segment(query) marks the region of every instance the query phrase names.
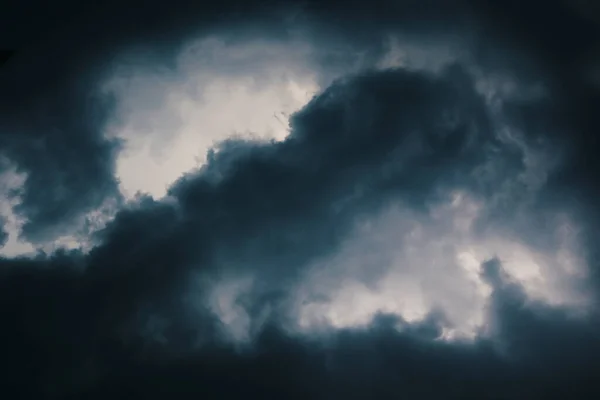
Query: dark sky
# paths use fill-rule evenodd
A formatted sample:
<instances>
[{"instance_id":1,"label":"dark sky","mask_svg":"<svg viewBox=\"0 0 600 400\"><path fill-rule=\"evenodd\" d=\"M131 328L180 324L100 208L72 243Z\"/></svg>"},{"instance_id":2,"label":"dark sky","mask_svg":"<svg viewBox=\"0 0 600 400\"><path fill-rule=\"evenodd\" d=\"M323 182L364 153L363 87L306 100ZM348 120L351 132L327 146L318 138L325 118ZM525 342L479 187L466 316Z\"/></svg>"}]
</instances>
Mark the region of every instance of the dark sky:
<instances>
[{"instance_id":1,"label":"dark sky","mask_svg":"<svg viewBox=\"0 0 600 400\"><path fill-rule=\"evenodd\" d=\"M441 0L321 1L140 1L9 1L0 7L0 194L0 397L8 399L243 398L274 399L600 399L600 314L599 196L600 18L594 2Z\"/></svg>"}]
</instances>

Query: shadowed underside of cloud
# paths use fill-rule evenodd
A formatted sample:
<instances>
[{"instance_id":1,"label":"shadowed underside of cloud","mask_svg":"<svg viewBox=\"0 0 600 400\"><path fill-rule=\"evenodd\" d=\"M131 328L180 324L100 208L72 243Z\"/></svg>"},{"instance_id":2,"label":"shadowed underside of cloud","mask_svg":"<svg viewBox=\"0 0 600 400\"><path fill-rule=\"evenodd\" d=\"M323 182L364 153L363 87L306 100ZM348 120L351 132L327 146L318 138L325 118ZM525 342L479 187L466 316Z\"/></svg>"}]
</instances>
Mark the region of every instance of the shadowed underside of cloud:
<instances>
[{"instance_id":1,"label":"shadowed underside of cloud","mask_svg":"<svg viewBox=\"0 0 600 400\"><path fill-rule=\"evenodd\" d=\"M0 98L0 149L4 178L10 170L23 177L22 185L1 182L15 215L21 222L21 237L42 244L61 235L84 232L92 247L0 258L0 299L3 387L24 397L89 399L113 397L304 398L595 398L600 393L592 372L598 369L597 267L597 118L598 92L578 72L583 61L569 62L591 47L598 29L553 1L543 6L524 5L510 33L502 21L512 13L512 1L502 9L466 1L387 2L382 11L360 1L326 7L309 1L297 7L222 4L195 21L191 4L171 13L154 4L144 12L162 22L153 28L128 28L133 10L125 9L110 32L92 34L89 49L74 38L71 46L58 47L56 55L72 61L68 68L54 59L27 83L26 55L8 64ZM116 169L120 155L130 139L107 134L126 107L146 106L149 100L123 90L108 93L101 89L128 56L140 63L168 71L156 80L166 82L154 104L166 104L170 94L188 91L178 56L187 41L216 32L225 48L234 48L223 75L232 80L264 65L242 53L239 34L268 39L260 43L282 52L281 43L305 43L320 91L290 118L287 137L217 137L201 164L173 181L163 197L122 194ZM90 22L82 32L95 32L110 7L102 5L79 22ZM559 19L570 29L561 41L554 41L545 30ZM206 68L208 78L220 63L207 57L192 68ZM0 249L7 241L10 225L0 216ZM90 212L109 215L96 227ZM449 55L437 51L446 45L461 50ZM265 72L252 85L271 84ZM97 62L114 54L117 62ZM163 120L159 134L172 126ZM528 23L539 14L539 24ZM250 17L238 13L253 9Z\"/></svg>"},{"instance_id":2,"label":"shadowed underside of cloud","mask_svg":"<svg viewBox=\"0 0 600 400\"><path fill-rule=\"evenodd\" d=\"M5 314L9 321L35 315L22 333L30 345L25 348L11 346L7 354L13 365L6 377L22 394L64 394L65 387L77 398L121 397L125 394L146 397L171 396L194 398L200 395L239 398L252 393L265 398L325 398L341 396L356 399L370 396L385 398L402 395L408 398L435 398L442 395L452 398L542 398L568 396L592 399L598 391L593 372L597 368L598 326L594 319L583 322L561 311L528 302L519 285L503 277L497 259L485 264L484 273L495 289L489 306L493 321L494 338L470 343L447 343L434 340L440 333L439 320L434 316L418 323L408 324L395 316L378 315L367 328L340 330L324 335L306 337L287 333L274 321L266 324L257 336L251 349L237 350L221 344L206 345L184 355L168 353L139 341L125 342L88 334L73 324L73 317L85 318L90 309L81 304L76 281L73 277L44 274L32 281L32 276L12 280L11 292L14 306L21 306L21 315ZM52 301L40 301L35 310L24 294L33 292ZM64 312L67 307L71 310L68 316L55 313L59 309ZM16 343L4 330L3 339ZM13 293L23 290L21 302ZM53 371L43 371L49 364L53 365ZM42 386L30 387L32 380ZM44 276L44 284L34 283ZM106 320L95 329L105 328Z\"/></svg>"}]
</instances>

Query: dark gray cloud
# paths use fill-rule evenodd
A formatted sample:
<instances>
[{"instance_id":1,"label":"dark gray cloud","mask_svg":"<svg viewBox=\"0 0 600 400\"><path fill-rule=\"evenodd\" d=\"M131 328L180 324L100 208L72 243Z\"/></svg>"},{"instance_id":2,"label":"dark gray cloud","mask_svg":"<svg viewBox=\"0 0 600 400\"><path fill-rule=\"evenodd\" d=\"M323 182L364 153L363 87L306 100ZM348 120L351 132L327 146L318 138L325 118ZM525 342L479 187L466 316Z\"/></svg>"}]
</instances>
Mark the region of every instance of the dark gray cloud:
<instances>
[{"instance_id":1,"label":"dark gray cloud","mask_svg":"<svg viewBox=\"0 0 600 400\"><path fill-rule=\"evenodd\" d=\"M556 311L543 312L524 305L517 286L507 291L506 282L499 279L496 283L492 308L502 308L498 322L506 331L506 346L511 346L510 358L497 350L494 343L483 341L474 345L451 345L429 341L428 335L434 336L437 329L435 318L398 334L396 318L382 315L376 318L368 329L342 331L326 338L301 339L290 337L275 327L267 327L257 340L255 349L248 353L235 352L228 349L211 349L199 352L193 361L166 367L148 362L143 379L161 383L139 384L136 377L116 371L117 381L109 380L92 394L92 398L117 394L129 390L140 395L161 392L193 397L200 394L241 398L251 392L266 398L286 397L295 398L322 398L339 397L356 399L368 396L379 398L402 396L409 398L494 398L509 399L523 397L540 398L571 396L591 399L597 391L592 372L597 362L591 355L597 351L597 331L593 323L581 325L568 321ZM563 329L567 322L569 329Z\"/></svg>"},{"instance_id":2,"label":"dark gray cloud","mask_svg":"<svg viewBox=\"0 0 600 400\"><path fill-rule=\"evenodd\" d=\"M115 101L98 92L110 56L131 45L154 46L156 62L168 65L183 42L194 35L215 30L236 37L238 23L259 27L256 34L284 35L288 26L305 27L314 42L322 40L324 51L315 53L326 83L339 74L347 49L366 49L365 69L335 79L290 119L290 135L283 141L224 140L209 152L206 164L176 180L162 200L143 195L118 205L117 215L90 237L96 245L91 251L61 250L29 257L0 258L0 342L3 346L1 387L22 397L53 398L161 397L358 398L596 398L599 391L593 378L599 354L596 280L588 280L592 306L576 308L537 299L525 281L516 278L503 254L485 259L475 276L490 293L482 302L486 322L470 341L442 341L444 331L456 323L447 304L435 303L418 319L377 310L366 325L303 331L298 326L298 288L311 282L306 276L323 266L324 299L311 292L300 301L334 303L337 285L327 281L327 272L342 283L351 277L376 290L389 271L401 271L400 280L407 282L412 274L433 292L447 292L449 304L464 287L451 261L441 270L418 264L434 253L450 257L462 234L473 243L495 243L497 231L540 253L562 247L564 240L554 238L554 218L568 211L581 231L580 257L594 278L597 273L597 137L597 91L580 78L580 62L569 62L592 47L599 28L556 2L513 9L513 1L481 7L477 2L398 1L378 8L362 2L320 3L307 1L294 8L271 2L241 5L229 1L199 12L192 4L133 6L117 12L108 1L88 10L64 12L74 26L46 39L22 32L18 43L39 41L1 71L0 151L26 178L16 213L26 219L22 235L33 241L55 236L110 198L121 199L114 167L120 143L103 135ZM392 33L417 37L417 45L450 33L468 54L440 70L413 67L374 68L386 51L383 38ZM463 234L437 220L459 192L483 209L474 218L473 233ZM412 224L429 224L447 243L428 243L391 269L384 253L409 249L414 244ZM377 233L371 230L356 239L357 228L378 218L392 228L384 234L399 236L392 250L382 243L368 260L369 249L349 250ZM255 279L251 290L232 293L233 300L215 312L212 289L248 276ZM236 323L249 333L246 342L226 339ZM389 207L402 207L401 218L386 220ZM339 43L348 45L332 60L324 56ZM564 276L551 268L541 270L548 281ZM526 95L530 86L543 85L543 95ZM559 22L564 28L559 39L550 32ZM371 263L357 273L351 266L358 261ZM57 43L56 38L72 36L71 45ZM502 91L506 75L515 89ZM107 18L114 16L114 23L100 30ZM404 296L407 289L401 286L393 295ZM482 36L466 39L468 31Z\"/></svg>"},{"instance_id":3,"label":"dark gray cloud","mask_svg":"<svg viewBox=\"0 0 600 400\"><path fill-rule=\"evenodd\" d=\"M493 328L500 342L484 340L474 344L454 344L432 341L439 333L436 316L419 324L407 324L393 316L378 315L367 329L346 329L327 336L300 337L291 336L276 325L267 325L256 339L252 350L242 351L222 346L207 346L189 353L183 358L164 354L137 342L122 342L87 334L79 328L88 322L89 303L81 304L75 277L65 273L46 273L36 276L21 273L19 278L12 276L10 293L14 305L20 306L21 314L3 313L14 320L24 315L35 316L22 338L30 343L25 347L9 346L11 368L5 376L22 394L64 393L65 387L79 398L102 398L121 395L194 397L199 395L241 398L251 392L266 398L288 396L292 398L341 396L349 398L404 396L408 398L435 398L442 395L452 398L545 398L556 396L595 397L598 391L593 372L597 366L597 322L579 322L560 311L528 304L519 286L506 280L497 272L498 261L489 261L495 266L486 268L486 277L495 284L490 308L495 317ZM50 302L40 299L35 309L30 298L24 299L33 293L49 296ZM31 387L30 383L41 376L47 377L44 386ZM12 329L2 333L4 340L15 340ZM72 310L67 316L51 312ZM19 290L24 293L18 297L14 294ZM75 316L82 317L76 326ZM46 370L50 362L54 371Z\"/></svg>"},{"instance_id":4,"label":"dark gray cloud","mask_svg":"<svg viewBox=\"0 0 600 400\"><path fill-rule=\"evenodd\" d=\"M13 194L21 199L14 211L27 220L23 228L22 235L29 240L36 242L64 233L66 227L74 222L82 213L100 207L107 196L118 196L117 184L114 174L114 157L118 144L105 139L101 136L102 124L106 106L93 99L85 100L89 95L73 93L73 88L68 88L72 92L59 95L54 91L52 100L40 100L43 104L37 112L30 109L29 117L14 124L4 125L0 147L7 158L16 165L16 172L25 174L25 184Z\"/></svg>"}]
</instances>

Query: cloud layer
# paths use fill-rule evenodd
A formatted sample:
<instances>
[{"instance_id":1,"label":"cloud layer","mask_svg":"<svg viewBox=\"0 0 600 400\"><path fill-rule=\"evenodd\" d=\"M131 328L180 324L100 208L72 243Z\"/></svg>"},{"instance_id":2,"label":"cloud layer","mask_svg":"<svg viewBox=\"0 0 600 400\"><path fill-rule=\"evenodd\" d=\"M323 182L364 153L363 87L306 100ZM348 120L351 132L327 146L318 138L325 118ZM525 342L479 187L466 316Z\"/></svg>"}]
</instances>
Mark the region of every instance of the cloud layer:
<instances>
[{"instance_id":1,"label":"cloud layer","mask_svg":"<svg viewBox=\"0 0 600 400\"><path fill-rule=\"evenodd\" d=\"M282 4L225 2L203 9L191 4L125 6L119 11L107 2L86 10L66 8L70 23L34 40L23 33L14 44L29 43L0 70L0 196L0 339L4 346L2 387L23 397L56 398L158 397L281 398L596 398L593 371L598 368L598 231L596 138L598 90L589 79L600 31L594 20L558 1L515 7L514 2L426 1L386 2L377 8L363 2Z\"/></svg>"}]
</instances>

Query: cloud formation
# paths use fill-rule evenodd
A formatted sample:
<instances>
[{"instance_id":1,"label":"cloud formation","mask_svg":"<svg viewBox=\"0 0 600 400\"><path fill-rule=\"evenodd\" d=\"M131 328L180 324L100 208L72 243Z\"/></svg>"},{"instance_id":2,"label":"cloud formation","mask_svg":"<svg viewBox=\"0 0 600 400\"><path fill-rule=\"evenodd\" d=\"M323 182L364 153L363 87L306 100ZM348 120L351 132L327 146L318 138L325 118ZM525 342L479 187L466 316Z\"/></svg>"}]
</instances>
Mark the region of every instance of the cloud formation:
<instances>
[{"instance_id":1,"label":"cloud formation","mask_svg":"<svg viewBox=\"0 0 600 400\"><path fill-rule=\"evenodd\" d=\"M70 9L73 25L59 29L17 55L0 73L0 151L2 158L0 241L0 343L4 344L2 390L33 398L181 397L338 398L595 398L599 391L593 379L598 366L598 231L596 138L598 86L589 85L587 56L600 39L599 26L558 1L515 8L513 2L407 1L372 6L361 1L299 4L222 2L202 10L191 4L124 6L119 12L108 2L81 12ZM18 236L32 248L27 254L15 255ZM559 38L549 31L559 23L564 27ZM148 24L132 24L144 15Z\"/></svg>"},{"instance_id":2,"label":"cloud formation","mask_svg":"<svg viewBox=\"0 0 600 400\"><path fill-rule=\"evenodd\" d=\"M3 247L8 239L8 234L6 231L5 224L6 226L6 218L4 217L0 217L0 247Z\"/></svg>"}]
</instances>

